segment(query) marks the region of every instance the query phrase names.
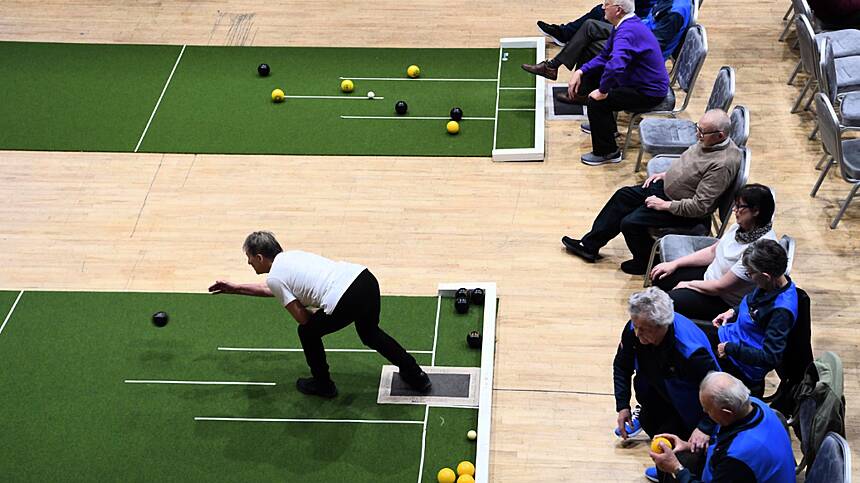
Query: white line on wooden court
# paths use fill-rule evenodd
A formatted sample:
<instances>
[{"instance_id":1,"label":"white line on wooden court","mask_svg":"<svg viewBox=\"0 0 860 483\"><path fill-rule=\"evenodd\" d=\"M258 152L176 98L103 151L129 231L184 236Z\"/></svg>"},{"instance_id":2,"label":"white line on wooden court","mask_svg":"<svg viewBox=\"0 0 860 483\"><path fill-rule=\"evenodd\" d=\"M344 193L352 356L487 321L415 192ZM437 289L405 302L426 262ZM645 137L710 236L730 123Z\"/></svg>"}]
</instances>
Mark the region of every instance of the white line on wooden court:
<instances>
[{"instance_id":1,"label":"white line on wooden court","mask_svg":"<svg viewBox=\"0 0 860 483\"><path fill-rule=\"evenodd\" d=\"M345 80L359 80L382 81L406 81L419 82L423 81L428 82L498 82L498 79L480 78L414 78L392 77L343 77L343 76L338 79Z\"/></svg>"},{"instance_id":2,"label":"white line on wooden court","mask_svg":"<svg viewBox=\"0 0 860 483\"><path fill-rule=\"evenodd\" d=\"M251 418L217 417L195 417L194 421L216 421L239 422L263 422L286 423L330 423L353 424L415 424L420 425L424 423L420 420L382 420L368 419L364 420L358 419L315 419L293 418Z\"/></svg>"},{"instance_id":3,"label":"white line on wooden court","mask_svg":"<svg viewBox=\"0 0 860 483\"><path fill-rule=\"evenodd\" d=\"M273 382L254 382L232 381L198 381L176 380L126 380L123 382L130 384L173 384L196 385L231 385L254 386L274 386L277 384Z\"/></svg>"},{"instance_id":4,"label":"white line on wooden court","mask_svg":"<svg viewBox=\"0 0 860 483\"><path fill-rule=\"evenodd\" d=\"M376 96L372 98L365 96L339 96L317 95L285 95L284 98L301 99L326 99L349 100L383 100L386 98L382 97Z\"/></svg>"},{"instance_id":5,"label":"white line on wooden court","mask_svg":"<svg viewBox=\"0 0 860 483\"><path fill-rule=\"evenodd\" d=\"M24 292L22 289L19 293L12 306L6 316L3 322L0 326L0 334L1 334L7 323L10 319L12 314L21 298Z\"/></svg>"},{"instance_id":6,"label":"white line on wooden court","mask_svg":"<svg viewBox=\"0 0 860 483\"><path fill-rule=\"evenodd\" d=\"M218 347L217 350L222 351L254 352L303 352L303 349L299 348L250 348L228 347ZM327 347L326 352L358 353L377 353L377 351L370 349L328 349ZM406 352L417 354L431 354L433 351L417 350L410 350Z\"/></svg>"},{"instance_id":7,"label":"white line on wooden court","mask_svg":"<svg viewBox=\"0 0 860 483\"><path fill-rule=\"evenodd\" d=\"M341 115L341 119L371 119L394 120L449 120L451 117L441 116L368 116L363 116ZM463 120L493 121L496 118L490 117L464 117Z\"/></svg>"},{"instance_id":8,"label":"white line on wooden court","mask_svg":"<svg viewBox=\"0 0 860 483\"><path fill-rule=\"evenodd\" d=\"M187 46L183 45L174 65L155 106L151 114L144 130L140 137L138 142L134 150L135 154L137 152L145 136L166 91Z\"/></svg>"}]
</instances>

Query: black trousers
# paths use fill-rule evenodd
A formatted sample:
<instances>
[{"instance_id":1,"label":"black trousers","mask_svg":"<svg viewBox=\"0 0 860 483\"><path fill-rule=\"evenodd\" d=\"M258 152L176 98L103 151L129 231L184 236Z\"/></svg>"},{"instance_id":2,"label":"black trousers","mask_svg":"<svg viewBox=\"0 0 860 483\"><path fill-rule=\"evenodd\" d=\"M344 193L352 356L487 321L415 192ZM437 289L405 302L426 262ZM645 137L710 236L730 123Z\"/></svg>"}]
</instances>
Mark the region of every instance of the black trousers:
<instances>
[{"instance_id":1,"label":"black trousers","mask_svg":"<svg viewBox=\"0 0 860 483\"><path fill-rule=\"evenodd\" d=\"M561 29L566 33L568 39L571 39L584 24L589 20L594 20L608 23L605 19L605 14L602 3L592 8L590 11L581 17L571 22L560 25Z\"/></svg>"},{"instance_id":2,"label":"black trousers","mask_svg":"<svg viewBox=\"0 0 860 483\"><path fill-rule=\"evenodd\" d=\"M649 228L668 227L672 226L689 227L702 223L702 219L680 217L669 212L650 209L645 206L645 199L653 195L664 200L670 200L664 193L662 180L657 180L644 189L641 185L623 187L616 191L597 216L590 232L582 237L582 244L588 250L596 253L612 239L622 233L636 264L642 267L646 267L653 243L653 239L649 232Z\"/></svg>"},{"instance_id":3,"label":"black trousers","mask_svg":"<svg viewBox=\"0 0 860 483\"><path fill-rule=\"evenodd\" d=\"M665 95L658 97L644 95L632 88L626 87L619 87L610 90L606 98L598 101L588 97L587 104L587 110L591 133L592 143L592 150L595 155L603 156L616 152L618 148L615 139L615 134L618 130L615 115L617 111L650 109L656 106L665 99ZM577 94L586 96L598 87L603 70L599 69L584 75Z\"/></svg>"},{"instance_id":4,"label":"black trousers","mask_svg":"<svg viewBox=\"0 0 860 483\"><path fill-rule=\"evenodd\" d=\"M365 269L350 286L341 298L332 314L328 315L322 309L315 312L308 323L298 326L298 333L308 365L314 378L325 380L330 380L329 368L322 340L323 336L337 331L354 322L356 330L362 342L368 347L375 350L393 364L399 367L402 374L416 374L421 370L416 361L399 343L379 328L379 320L381 301L378 281L370 271Z\"/></svg>"},{"instance_id":5,"label":"black trousers","mask_svg":"<svg viewBox=\"0 0 860 483\"><path fill-rule=\"evenodd\" d=\"M664 433L674 434L687 441L695 428L688 428L670 400L665 398L655 390L651 390L644 394L636 393L636 398L641 407L639 418L640 424L647 435L652 438L656 435ZM658 481L673 481L672 476L658 471Z\"/></svg>"},{"instance_id":6,"label":"black trousers","mask_svg":"<svg viewBox=\"0 0 860 483\"><path fill-rule=\"evenodd\" d=\"M564 64L568 69L573 70L575 66L580 66L587 62L599 54L603 49L611 33L612 25L604 21L588 19L577 29L575 33L556 56L555 59Z\"/></svg>"},{"instance_id":7,"label":"black trousers","mask_svg":"<svg viewBox=\"0 0 860 483\"><path fill-rule=\"evenodd\" d=\"M706 295L690 289L673 289L677 284L683 281L703 280L708 266L680 268L673 273L659 280L653 281L654 285L667 292L674 303L674 311L692 319L698 319L710 321L718 315L732 307L719 296Z\"/></svg>"}]
</instances>

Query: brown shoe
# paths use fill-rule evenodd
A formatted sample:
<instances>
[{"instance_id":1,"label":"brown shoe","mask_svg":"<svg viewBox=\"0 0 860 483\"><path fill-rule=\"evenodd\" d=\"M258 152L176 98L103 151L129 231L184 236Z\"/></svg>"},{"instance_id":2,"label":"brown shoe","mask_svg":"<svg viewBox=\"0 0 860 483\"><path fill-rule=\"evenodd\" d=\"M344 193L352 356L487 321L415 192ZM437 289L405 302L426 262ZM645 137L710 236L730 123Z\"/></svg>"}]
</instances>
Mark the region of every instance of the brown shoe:
<instances>
[{"instance_id":1,"label":"brown shoe","mask_svg":"<svg viewBox=\"0 0 860 483\"><path fill-rule=\"evenodd\" d=\"M563 103L577 105L583 105L587 104L588 97L576 94L572 99L567 92L563 92L556 95L556 99Z\"/></svg>"},{"instance_id":2,"label":"brown shoe","mask_svg":"<svg viewBox=\"0 0 860 483\"><path fill-rule=\"evenodd\" d=\"M558 68L553 68L547 65L546 60L537 64L522 64L522 68L526 71L530 73L544 77L551 80L557 80Z\"/></svg>"}]
</instances>

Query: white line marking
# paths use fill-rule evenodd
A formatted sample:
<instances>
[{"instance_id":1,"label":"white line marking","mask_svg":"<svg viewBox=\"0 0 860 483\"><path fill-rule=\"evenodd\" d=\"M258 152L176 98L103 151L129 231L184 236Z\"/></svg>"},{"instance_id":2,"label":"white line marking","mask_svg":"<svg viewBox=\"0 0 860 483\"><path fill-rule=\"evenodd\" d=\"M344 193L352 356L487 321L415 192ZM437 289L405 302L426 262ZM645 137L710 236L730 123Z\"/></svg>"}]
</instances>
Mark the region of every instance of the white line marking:
<instances>
[{"instance_id":1,"label":"white line marking","mask_svg":"<svg viewBox=\"0 0 860 483\"><path fill-rule=\"evenodd\" d=\"M218 421L241 422L263 422L296 423L348 423L371 424L422 424L422 421L414 420L370 420L348 419L324 419L280 418L243 418L221 417L195 417L194 421Z\"/></svg>"},{"instance_id":2,"label":"white line marking","mask_svg":"<svg viewBox=\"0 0 860 483\"><path fill-rule=\"evenodd\" d=\"M134 150L135 154L137 152L145 136L163 97L166 91L178 65L185 50L186 45L184 44L176 60L172 70L166 82L159 98L151 114L144 130Z\"/></svg>"},{"instance_id":3,"label":"white line marking","mask_svg":"<svg viewBox=\"0 0 860 483\"><path fill-rule=\"evenodd\" d=\"M433 340L432 356L431 359L431 367L435 365L435 359L437 343L438 332L440 315L441 307L441 300L442 298L440 294L437 298L437 307Z\"/></svg>"},{"instance_id":4,"label":"white line marking","mask_svg":"<svg viewBox=\"0 0 860 483\"><path fill-rule=\"evenodd\" d=\"M299 348L249 348L227 347L218 347L217 350L222 351L258 352L303 352L303 349ZM326 352L364 353L376 353L377 351L370 349L325 349ZM423 354L431 354L433 351L411 350L408 353Z\"/></svg>"},{"instance_id":5,"label":"white line marking","mask_svg":"<svg viewBox=\"0 0 860 483\"><path fill-rule=\"evenodd\" d=\"M25 291L21 290L18 295L15 301L9 311L3 322L0 326L0 334L1 334L7 323L10 319L12 314L16 307L21 297L24 292Z\"/></svg>"},{"instance_id":6,"label":"white line marking","mask_svg":"<svg viewBox=\"0 0 860 483\"><path fill-rule=\"evenodd\" d=\"M419 466L418 478L417 482L422 483L424 461L425 459L426 437L427 429L427 424L429 412L429 405L425 405L425 412L424 416L422 433L421 454Z\"/></svg>"},{"instance_id":7,"label":"white line marking","mask_svg":"<svg viewBox=\"0 0 860 483\"><path fill-rule=\"evenodd\" d=\"M499 87L500 90L534 90L537 88L535 87Z\"/></svg>"},{"instance_id":8,"label":"white line marking","mask_svg":"<svg viewBox=\"0 0 860 483\"><path fill-rule=\"evenodd\" d=\"M273 382L251 382L229 381L193 381L171 380L125 380L124 383L135 384L176 384L199 385L237 385L260 386L274 386L277 384Z\"/></svg>"},{"instance_id":9,"label":"white line marking","mask_svg":"<svg viewBox=\"0 0 860 483\"><path fill-rule=\"evenodd\" d=\"M327 99L350 100L381 100L385 99L384 97L376 96L374 98L353 96L354 97L344 96L337 96L315 95L285 95L284 98L305 99Z\"/></svg>"},{"instance_id":10,"label":"white line marking","mask_svg":"<svg viewBox=\"0 0 860 483\"><path fill-rule=\"evenodd\" d=\"M498 82L498 79L474 78L413 78L391 77L343 77L343 76L338 78L345 81L346 79L353 80L389 81L421 81L454 82Z\"/></svg>"},{"instance_id":11,"label":"white line marking","mask_svg":"<svg viewBox=\"0 0 860 483\"><path fill-rule=\"evenodd\" d=\"M500 108L497 110L502 111L535 111L535 108Z\"/></svg>"},{"instance_id":12,"label":"white line marking","mask_svg":"<svg viewBox=\"0 0 860 483\"><path fill-rule=\"evenodd\" d=\"M411 116L407 117L403 116L359 116L341 115L341 119L372 119L395 120L447 120L451 117L439 116ZM496 119L492 117L464 117L463 120L472 120L491 121Z\"/></svg>"},{"instance_id":13,"label":"white line marking","mask_svg":"<svg viewBox=\"0 0 860 483\"><path fill-rule=\"evenodd\" d=\"M493 145L493 150L495 150L497 145L498 117L500 90L498 89L500 82L500 77L502 62L501 63L502 53L502 46L499 49L499 56L497 78L497 88L495 108L494 117L495 122L494 122Z\"/></svg>"}]
</instances>

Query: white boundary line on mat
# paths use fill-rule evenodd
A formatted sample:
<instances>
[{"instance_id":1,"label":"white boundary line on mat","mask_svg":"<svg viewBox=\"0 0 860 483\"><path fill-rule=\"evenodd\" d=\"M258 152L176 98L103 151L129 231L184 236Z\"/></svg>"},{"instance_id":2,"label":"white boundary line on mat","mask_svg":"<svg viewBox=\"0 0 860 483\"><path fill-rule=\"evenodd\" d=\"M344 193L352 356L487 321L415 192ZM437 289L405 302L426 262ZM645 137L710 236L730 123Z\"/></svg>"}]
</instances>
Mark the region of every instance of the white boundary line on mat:
<instances>
[{"instance_id":1,"label":"white boundary line on mat","mask_svg":"<svg viewBox=\"0 0 860 483\"><path fill-rule=\"evenodd\" d=\"M499 114L500 86L500 79L502 63L503 48L501 45L499 48L499 53L498 68L496 82L497 86L496 99L494 111L494 121L493 140L492 149L495 150L497 145L498 118Z\"/></svg>"},{"instance_id":2,"label":"white boundary line on mat","mask_svg":"<svg viewBox=\"0 0 860 483\"><path fill-rule=\"evenodd\" d=\"M222 351L247 352L303 352L303 349L299 348L252 348L230 347L218 347L217 350ZM326 348L325 352L359 353L377 353L377 351L372 349L337 349L339 348L330 349ZM431 354L433 351L419 350L408 350L407 353L418 354Z\"/></svg>"},{"instance_id":3,"label":"white boundary line on mat","mask_svg":"<svg viewBox=\"0 0 860 483\"><path fill-rule=\"evenodd\" d=\"M340 96L318 95L285 95L284 97L288 99L290 98L295 99L327 99L350 100L366 100L370 101L375 100L384 100L384 97L376 96L372 98L365 96Z\"/></svg>"},{"instance_id":4,"label":"white boundary line on mat","mask_svg":"<svg viewBox=\"0 0 860 483\"><path fill-rule=\"evenodd\" d=\"M134 149L135 154L137 152L148 130L157 110L177 68L186 48L186 44L183 44L182 48L176 60L174 65L155 106L151 114L144 130L140 137L138 142Z\"/></svg>"},{"instance_id":5,"label":"white boundary line on mat","mask_svg":"<svg viewBox=\"0 0 860 483\"><path fill-rule=\"evenodd\" d=\"M371 119L394 120L449 120L451 117L441 116L368 116L340 115L341 119ZM495 117L464 117L463 120L490 121L494 121Z\"/></svg>"},{"instance_id":6,"label":"white boundary line on mat","mask_svg":"<svg viewBox=\"0 0 860 483\"><path fill-rule=\"evenodd\" d=\"M123 382L129 384L173 384L196 385L231 385L254 386L274 386L277 384L273 382L253 382L231 381L198 381L176 380L134 380L128 379Z\"/></svg>"},{"instance_id":7,"label":"white boundary line on mat","mask_svg":"<svg viewBox=\"0 0 860 483\"><path fill-rule=\"evenodd\" d=\"M421 453L417 483L421 483L422 481L426 447L427 424L429 416L429 410L430 404L425 404L425 410L423 422L421 446ZM439 324L441 309L441 303L442 297L440 293L437 297L437 304L434 328L431 362L431 367L435 366L435 362Z\"/></svg>"},{"instance_id":8,"label":"white boundary line on mat","mask_svg":"<svg viewBox=\"0 0 860 483\"><path fill-rule=\"evenodd\" d=\"M413 78L391 77L350 77L340 76L339 80L359 80L382 81L415 81L458 82L498 82L498 79L484 78Z\"/></svg>"},{"instance_id":9,"label":"white boundary line on mat","mask_svg":"<svg viewBox=\"0 0 860 483\"><path fill-rule=\"evenodd\" d=\"M253 418L231 417L195 417L194 421L216 421L239 422L263 422L286 423L346 423L369 424L422 424L421 420L376 420L372 419L368 420L354 419L316 419L294 418Z\"/></svg>"},{"instance_id":10,"label":"white boundary line on mat","mask_svg":"<svg viewBox=\"0 0 860 483\"><path fill-rule=\"evenodd\" d=\"M21 290L18 295L9 311L6 316L3 322L0 326L0 334L1 334L7 323L11 318L12 314L16 307L24 292L25 291Z\"/></svg>"}]
</instances>

